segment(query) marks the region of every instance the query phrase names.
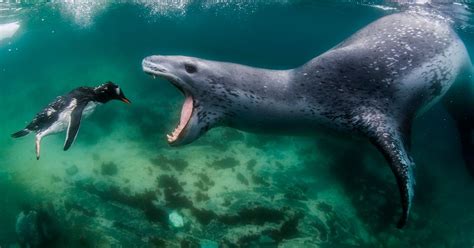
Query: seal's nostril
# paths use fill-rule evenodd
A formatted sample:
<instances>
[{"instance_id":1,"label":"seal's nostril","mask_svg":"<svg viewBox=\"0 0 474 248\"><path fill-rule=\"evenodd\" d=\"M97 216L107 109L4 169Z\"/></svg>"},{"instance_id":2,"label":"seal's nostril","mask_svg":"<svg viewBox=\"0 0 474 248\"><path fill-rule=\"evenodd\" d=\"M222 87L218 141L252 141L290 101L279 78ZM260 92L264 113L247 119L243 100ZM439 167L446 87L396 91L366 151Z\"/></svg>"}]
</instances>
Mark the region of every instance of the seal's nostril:
<instances>
[{"instance_id":1,"label":"seal's nostril","mask_svg":"<svg viewBox=\"0 0 474 248\"><path fill-rule=\"evenodd\" d=\"M154 63L158 63L162 58L164 56L158 55L154 55L147 57L146 60Z\"/></svg>"},{"instance_id":2,"label":"seal's nostril","mask_svg":"<svg viewBox=\"0 0 474 248\"><path fill-rule=\"evenodd\" d=\"M159 60L161 56L157 55L151 55L153 56L149 56L145 57L142 61L142 64L151 63L157 63Z\"/></svg>"}]
</instances>

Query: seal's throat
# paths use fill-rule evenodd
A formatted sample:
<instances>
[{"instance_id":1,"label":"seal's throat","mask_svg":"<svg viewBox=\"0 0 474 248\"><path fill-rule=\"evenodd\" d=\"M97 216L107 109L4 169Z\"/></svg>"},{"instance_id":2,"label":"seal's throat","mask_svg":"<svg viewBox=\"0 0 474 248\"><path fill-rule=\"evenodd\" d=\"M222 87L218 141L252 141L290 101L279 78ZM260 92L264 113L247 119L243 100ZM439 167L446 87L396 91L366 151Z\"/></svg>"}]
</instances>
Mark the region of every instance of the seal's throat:
<instances>
[{"instance_id":1,"label":"seal's throat","mask_svg":"<svg viewBox=\"0 0 474 248\"><path fill-rule=\"evenodd\" d=\"M188 125L192 117L194 110L194 99L192 94L187 90L181 86L182 84L172 76L156 74L151 74L154 78L158 76L168 81L173 85L184 95L185 99L181 109L179 121L175 128L171 133L167 134L167 140L170 145L177 143L181 139L185 137L188 130L189 125Z\"/></svg>"},{"instance_id":2,"label":"seal's throat","mask_svg":"<svg viewBox=\"0 0 474 248\"><path fill-rule=\"evenodd\" d=\"M178 124L172 133L167 135L167 139L169 143L173 143L178 140L181 135L185 129L191 118L193 111L193 97L189 94L185 94L185 99L181 110L181 114L180 119Z\"/></svg>"}]
</instances>

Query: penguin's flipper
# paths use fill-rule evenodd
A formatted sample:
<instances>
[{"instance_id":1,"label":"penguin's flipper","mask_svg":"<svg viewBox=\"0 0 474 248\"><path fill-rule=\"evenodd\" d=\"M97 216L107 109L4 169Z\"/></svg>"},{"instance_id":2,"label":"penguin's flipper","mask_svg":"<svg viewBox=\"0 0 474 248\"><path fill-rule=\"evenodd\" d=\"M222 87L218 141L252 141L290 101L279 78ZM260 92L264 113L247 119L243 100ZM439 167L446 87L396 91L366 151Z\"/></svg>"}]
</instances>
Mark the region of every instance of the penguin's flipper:
<instances>
[{"instance_id":1,"label":"penguin's flipper","mask_svg":"<svg viewBox=\"0 0 474 248\"><path fill-rule=\"evenodd\" d=\"M369 138L372 144L381 152L388 163L395 177L399 189L402 208L402 215L397 225L398 229L404 227L407 221L412 203L414 192L415 178L414 180L413 170L415 165L408 153L408 149L410 141L409 132L411 126L411 122L408 122L402 125L382 114L377 114L371 113L364 119L363 130Z\"/></svg>"},{"instance_id":2,"label":"penguin's flipper","mask_svg":"<svg viewBox=\"0 0 474 248\"><path fill-rule=\"evenodd\" d=\"M82 104L78 105L72 110L69 123L67 130L67 133L65 142L64 147L64 151L67 151L76 139L79 129L82 117L82 113L84 109L86 104Z\"/></svg>"}]
</instances>

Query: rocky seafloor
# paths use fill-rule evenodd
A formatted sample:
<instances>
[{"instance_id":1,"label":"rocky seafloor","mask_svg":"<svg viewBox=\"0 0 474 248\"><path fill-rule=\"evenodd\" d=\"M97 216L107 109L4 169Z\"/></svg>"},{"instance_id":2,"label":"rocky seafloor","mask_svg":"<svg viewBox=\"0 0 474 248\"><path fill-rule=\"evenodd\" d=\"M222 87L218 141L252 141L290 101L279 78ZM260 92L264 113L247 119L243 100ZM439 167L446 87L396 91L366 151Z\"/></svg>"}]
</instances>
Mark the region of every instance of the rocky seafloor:
<instances>
[{"instance_id":1,"label":"rocky seafloor","mask_svg":"<svg viewBox=\"0 0 474 248\"><path fill-rule=\"evenodd\" d=\"M17 247L24 244L33 247L319 247L428 247L451 247L470 243L469 228L463 229L459 222L449 223L442 218L430 219L446 210L437 207L445 205L448 194L437 193L441 187L435 188L436 174L422 173L417 183L419 194L408 226L402 230L395 229L395 224L400 213L397 188L393 177L380 154L363 140L340 140L323 136L309 137L286 137L248 134L226 128L214 130L193 145L181 148L171 148L166 145L152 146L157 142L135 142L128 137L137 137L147 133L146 119L140 129L125 134L118 131L104 138L88 140L94 132L85 133L83 143L79 140L74 149L60 156L54 155L62 140L60 135L45 144L48 148L39 163L23 151L22 156L8 158L24 165L1 172L2 203L0 247ZM31 146L31 140L26 139L15 146ZM466 215L466 227L474 220L472 215ZM454 235L465 238L456 240L446 238Z\"/></svg>"}]
</instances>

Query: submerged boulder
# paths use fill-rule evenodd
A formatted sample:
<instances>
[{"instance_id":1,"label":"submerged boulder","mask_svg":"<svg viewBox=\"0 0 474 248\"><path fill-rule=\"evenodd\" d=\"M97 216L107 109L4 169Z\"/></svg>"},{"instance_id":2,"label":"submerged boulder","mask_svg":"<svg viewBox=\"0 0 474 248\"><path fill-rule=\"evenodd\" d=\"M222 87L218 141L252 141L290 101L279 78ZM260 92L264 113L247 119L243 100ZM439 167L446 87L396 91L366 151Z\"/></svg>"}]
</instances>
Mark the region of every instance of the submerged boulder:
<instances>
[{"instance_id":1,"label":"submerged boulder","mask_svg":"<svg viewBox=\"0 0 474 248\"><path fill-rule=\"evenodd\" d=\"M58 232L53 220L52 216L42 209L24 209L17 217L16 222L15 229L20 245L28 247L47 247L58 237Z\"/></svg>"},{"instance_id":2,"label":"submerged boulder","mask_svg":"<svg viewBox=\"0 0 474 248\"><path fill-rule=\"evenodd\" d=\"M79 171L77 166L76 165L73 165L69 166L66 170L66 174L70 176L73 176L77 174L78 172Z\"/></svg>"},{"instance_id":3,"label":"submerged boulder","mask_svg":"<svg viewBox=\"0 0 474 248\"><path fill-rule=\"evenodd\" d=\"M106 163L102 163L101 168L101 174L105 176L114 176L118 173L118 169L117 165L113 162L110 162Z\"/></svg>"}]
</instances>

